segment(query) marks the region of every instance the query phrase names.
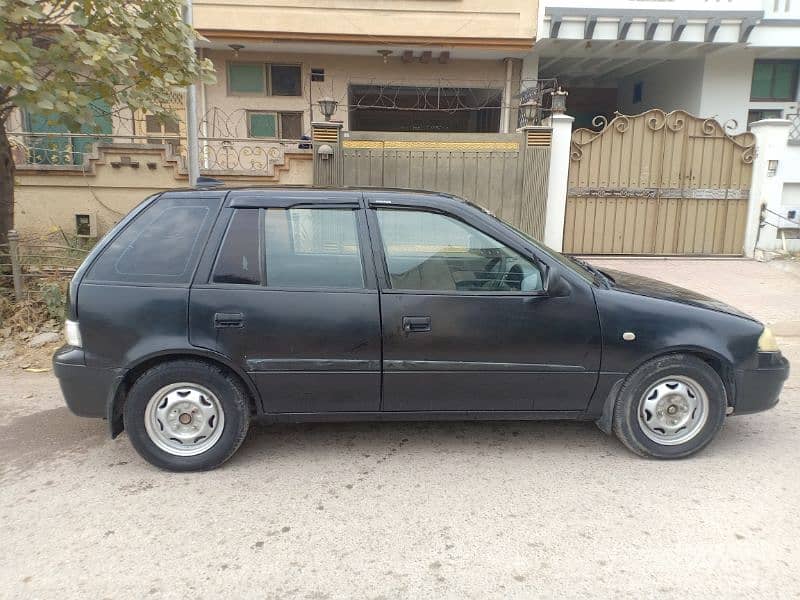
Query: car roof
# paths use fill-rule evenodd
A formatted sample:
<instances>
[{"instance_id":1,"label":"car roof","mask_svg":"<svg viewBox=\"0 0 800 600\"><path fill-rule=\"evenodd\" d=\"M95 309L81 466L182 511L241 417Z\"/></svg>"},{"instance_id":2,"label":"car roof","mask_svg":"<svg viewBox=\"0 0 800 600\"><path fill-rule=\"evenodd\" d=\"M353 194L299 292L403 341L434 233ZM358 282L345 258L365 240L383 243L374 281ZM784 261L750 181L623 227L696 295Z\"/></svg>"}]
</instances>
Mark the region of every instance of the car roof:
<instances>
[{"instance_id":1,"label":"car roof","mask_svg":"<svg viewBox=\"0 0 800 600\"><path fill-rule=\"evenodd\" d=\"M333 187L329 186L284 185L282 186L249 186L235 187L221 186L172 189L164 191L163 196L167 197L201 195L227 198L231 206L241 206L256 205L260 201L269 200L270 204L289 205L306 200L326 200L332 203L340 203L355 202L357 194L365 194L371 198L389 201L395 197L402 196L404 200L435 201L436 205L449 204L460 206L472 205L465 200L447 193L428 190L382 187L358 186Z\"/></svg>"}]
</instances>

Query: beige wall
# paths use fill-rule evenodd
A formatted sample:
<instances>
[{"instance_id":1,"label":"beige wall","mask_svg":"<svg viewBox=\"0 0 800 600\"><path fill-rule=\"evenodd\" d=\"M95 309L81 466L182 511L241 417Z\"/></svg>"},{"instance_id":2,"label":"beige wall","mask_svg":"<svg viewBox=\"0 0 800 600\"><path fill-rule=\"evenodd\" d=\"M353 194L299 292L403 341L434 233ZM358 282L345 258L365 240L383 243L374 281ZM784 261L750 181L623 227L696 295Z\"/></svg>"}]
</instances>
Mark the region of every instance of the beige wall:
<instances>
[{"instance_id":1,"label":"beige wall","mask_svg":"<svg viewBox=\"0 0 800 600\"><path fill-rule=\"evenodd\" d=\"M98 148L96 157L89 161L85 171L78 168L20 168L15 179L15 228L23 234L39 234L58 231L59 226L68 235L75 235L75 213L93 214L97 221L99 235L104 234L129 211L149 195L163 190L188 186L187 174L178 166L177 161L167 156L164 148L156 146L117 145ZM312 163L310 153L286 158L290 168L286 170L278 169L274 177L223 177L225 184L235 186L275 184L312 184ZM138 163L139 167L119 164L124 156L132 163Z\"/></svg>"},{"instance_id":2,"label":"beige wall","mask_svg":"<svg viewBox=\"0 0 800 600\"><path fill-rule=\"evenodd\" d=\"M243 110L303 111L304 115L305 133L310 131L310 103L314 103L314 119L322 120L316 103L320 97L330 96L339 101L340 107L332 119L344 121L344 129L348 129L348 83L395 83L399 85L485 87L502 90L505 84L506 68L502 59L488 60L455 59L444 65L435 61L425 64L419 62L403 63L399 57L392 57L385 65L380 57L338 55L289 54L242 52L236 58L233 52L207 51L206 56L211 59L217 72L217 83L205 86L205 102L208 116L215 106L228 115L238 125L237 132L242 137L247 136ZM250 61L303 65L303 97L261 96L237 96L228 94L226 61ZM325 68L325 81L320 83L310 81L310 68Z\"/></svg>"},{"instance_id":3,"label":"beige wall","mask_svg":"<svg viewBox=\"0 0 800 600\"><path fill-rule=\"evenodd\" d=\"M205 34L223 31L234 31L326 34L378 43L377 35L392 38L396 36L470 39L474 40L505 39L532 40L535 34L538 6L537 2L529 0L254 0L194 0L194 26Z\"/></svg>"}]
</instances>

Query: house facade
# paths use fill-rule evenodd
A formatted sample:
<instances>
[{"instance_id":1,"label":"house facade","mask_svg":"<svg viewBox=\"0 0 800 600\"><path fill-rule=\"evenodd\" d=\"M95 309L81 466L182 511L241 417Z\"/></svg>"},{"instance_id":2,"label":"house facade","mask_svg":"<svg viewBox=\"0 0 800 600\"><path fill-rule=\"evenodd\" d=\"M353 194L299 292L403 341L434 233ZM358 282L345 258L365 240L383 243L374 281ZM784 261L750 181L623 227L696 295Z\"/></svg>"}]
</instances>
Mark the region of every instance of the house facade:
<instances>
[{"instance_id":1,"label":"house facade","mask_svg":"<svg viewBox=\"0 0 800 600\"><path fill-rule=\"evenodd\" d=\"M703 118L715 118L731 136L746 132L752 123L766 119L789 119L789 145L776 168L783 184L778 197L765 198L769 226L762 232L766 237L789 236L788 248L798 248L800 201L800 4L797 0L606 0L592 4L578 0L542 0L538 10L537 40L531 53L524 58L524 71L540 78L554 77L570 91L569 113L576 118L575 127L593 128L592 121L598 114L610 120L616 112L632 116L655 108L667 112L681 110Z\"/></svg>"},{"instance_id":2,"label":"house facade","mask_svg":"<svg viewBox=\"0 0 800 600\"><path fill-rule=\"evenodd\" d=\"M223 110L249 134L269 133L288 140L309 132L311 121L323 118L318 109L319 98L333 98L338 106L331 119L342 122L345 129L383 131L508 132L516 127L510 110L520 87L521 59L532 48L537 20L537 4L523 0L495 3L480 0L365 3L352 0L325 2L277 0L268 4L253 1L199 0L194 3L194 25L203 38L198 45L200 52L214 63L218 78L215 85L202 86L200 104L209 127L213 129L213 109Z\"/></svg>"},{"instance_id":3,"label":"house facade","mask_svg":"<svg viewBox=\"0 0 800 600\"><path fill-rule=\"evenodd\" d=\"M360 142L348 141L352 156L368 165L384 164L387 139L392 148L507 150L521 146L510 137L525 121L519 104L534 99L541 107L533 119L537 124L550 108L550 92L560 85L568 91L567 113L575 119L573 128L597 131L618 113L631 116L649 111L685 111L723 142L713 148L704 142L698 164L725 160L723 145L731 141L749 166L752 156L748 124L766 119L790 119L790 142L800 144L798 97L800 58L800 3L796 0L609 0L593 3L577 0L509 0L395 0L391 2L288 0L193 0L193 22L200 35L196 51L215 65L217 81L197 87L201 172L234 183L312 183L317 166L312 124L329 119L348 137L354 132L364 133ZM48 222L70 230L72 215L96 214L101 232L130 206L115 203L118 197L135 197L151 188L187 185L185 121L161 122L149 115L122 110L107 118L98 110L98 131L68 132L44 120L17 113L10 127L18 142L20 181L18 196L22 221L34 228ZM790 145L777 168L781 179L779 197L767 199L774 214L773 239L788 235L792 247L800 201L800 145ZM579 247L586 251L625 253L725 253L740 246L744 221L737 220L737 234L723 243L667 244L658 251L645 243ZM737 182L717 181L693 193L694 199L728 189L731 199L741 202L749 189L749 170L730 169ZM665 195L640 182L634 190L619 191L619 182L604 181L599 196ZM86 175L113 168L113 176L97 175L98 179L129 187L124 195L91 183ZM43 188L59 199L54 206L40 207ZM359 176L347 181L395 184L395 180ZM678 172L671 186L687 186L693 174ZM496 164L515 164L516 157L504 153ZM183 98L175 95L176 114L184 112ZM721 124L720 132L704 122L712 117ZM159 173L158 177L140 177L145 168ZM492 162L491 154L475 155L475 160ZM429 181L422 175L415 185L428 187ZM471 167L466 171L480 180L482 173ZM75 173L81 174L71 185L63 185ZM333 108L327 116L321 112L325 103ZM642 171L638 180L645 181L652 174ZM432 153L434 160L455 156ZM453 136L442 143L431 136ZM577 145L590 133L572 139ZM62 185L51 185L57 173Z\"/></svg>"}]
</instances>

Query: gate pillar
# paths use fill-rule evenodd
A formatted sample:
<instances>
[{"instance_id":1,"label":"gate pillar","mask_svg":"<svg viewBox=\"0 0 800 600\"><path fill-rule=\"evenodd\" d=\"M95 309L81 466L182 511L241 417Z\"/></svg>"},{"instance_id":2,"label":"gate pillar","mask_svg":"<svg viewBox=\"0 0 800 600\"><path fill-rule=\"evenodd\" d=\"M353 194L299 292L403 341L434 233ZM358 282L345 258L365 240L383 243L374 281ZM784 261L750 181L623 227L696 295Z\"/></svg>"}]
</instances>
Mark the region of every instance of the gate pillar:
<instances>
[{"instance_id":1,"label":"gate pillar","mask_svg":"<svg viewBox=\"0 0 800 600\"><path fill-rule=\"evenodd\" d=\"M552 130L545 222L543 243L553 249L560 252L563 248L564 230L568 188L572 126L574 118L564 114L553 114L550 119Z\"/></svg>"},{"instance_id":2,"label":"gate pillar","mask_svg":"<svg viewBox=\"0 0 800 600\"><path fill-rule=\"evenodd\" d=\"M750 129L756 139L756 150L753 162L752 180L748 202L744 247L744 254L752 258L759 249L774 250L778 249L777 230L773 227L761 225L762 206L779 213L785 175L789 133L792 126L791 121L782 119L765 119L750 124Z\"/></svg>"},{"instance_id":3,"label":"gate pillar","mask_svg":"<svg viewBox=\"0 0 800 600\"><path fill-rule=\"evenodd\" d=\"M343 163L341 143L341 137L342 123L330 122L312 122L313 173L313 182L315 186L326 186L339 187L343 185Z\"/></svg>"}]
</instances>

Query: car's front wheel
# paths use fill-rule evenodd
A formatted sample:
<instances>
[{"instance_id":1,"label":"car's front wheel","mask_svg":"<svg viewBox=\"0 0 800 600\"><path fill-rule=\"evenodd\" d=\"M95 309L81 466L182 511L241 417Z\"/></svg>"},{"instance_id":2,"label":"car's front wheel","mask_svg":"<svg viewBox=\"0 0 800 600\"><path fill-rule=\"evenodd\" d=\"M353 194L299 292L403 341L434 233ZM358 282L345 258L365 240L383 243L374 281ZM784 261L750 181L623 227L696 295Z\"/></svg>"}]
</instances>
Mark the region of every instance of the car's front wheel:
<instances>
[{"instance_id":1,"label":"car's front wheel","mask_svg":"<svg viewBox=\"0 0 800 600\"><path fill-rule=\"evenodd\" d=\"M174 471L195 471L215 468L232 456L241 444L248 430L250 413L247 391L238 379L219 367L199 361L184 360L164 363L148 370L136 380L130 391L124 407L125 428L136 451L150 463L161 468Z\"/></svg>"},{"instance_id":2,"label":"car's front wheel","mask_svg":"<svg viewBox=\"0 0 800 600\"><path fill-rule=\"evenodd\" d=\"M695 453L710 443L724 422L727 406L727 397L724 385L716 371L698 357L682 354L673 354L653 359L638 368L625 380L615 404L613 424L615 433L625 446L639 455L661 458L681 458Z\"/></svg>"}]
</instances>

